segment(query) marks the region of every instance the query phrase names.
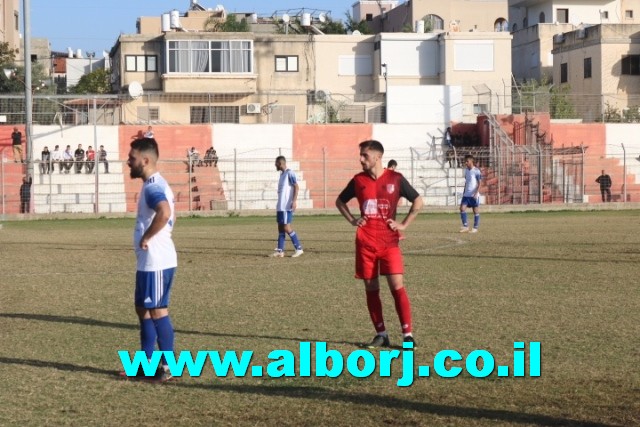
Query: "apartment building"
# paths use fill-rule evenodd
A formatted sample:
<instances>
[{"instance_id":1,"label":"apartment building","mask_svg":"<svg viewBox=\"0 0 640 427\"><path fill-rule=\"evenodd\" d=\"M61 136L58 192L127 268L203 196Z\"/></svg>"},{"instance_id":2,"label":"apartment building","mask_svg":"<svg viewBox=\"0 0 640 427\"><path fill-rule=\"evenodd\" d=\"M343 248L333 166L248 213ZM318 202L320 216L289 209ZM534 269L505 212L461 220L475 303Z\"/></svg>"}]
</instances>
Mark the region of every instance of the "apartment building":
<instances>
[{"instance_id":1,"label":"apartment building","mask_svg":"<svg viewBox=\"0 0 640 427\"><path fill-rule=\"evenodd\" d=\"M508 113L510 90L505 90L505 83L510 81L510 53L511 35L507 32L383 33L375 35L325 35L312 30L319 16L300 17L310 32L306 34L279 34L256 31L231 33L203 31L205 21L224 18L224 11L190 10L183 16L141 17L138 22L138 34L122 34L111 51L113 88L118 92L131 94L127 107L121 109L120 123L162 122L193 123L310 123L345 122L357 123L390 122L388 117L400 117L397 111L410 112L414 124L432 120L434 110L447 121L475 120L475 113L488 109L497 113ZM397 108L396 113L389 116L390 108Z\"/></svg>"},{"instance_id":2,"label":"apartment building","mask_svg":"<svg viewBox=\"0 0 640 427\"><path fill-rule=\"evenodd\" d=\"M21 53L23 46L20 31L20 22L21 18L20 13L19 0L0 0L0 42L7 42L10 48L19 50Z\"/></svg>"},{"instance_id":3,"label":"apartment building","mask_svg":"<svg viewBox=\"0 0 640 427\"><path fill-rule=\"evenodd\" d=\"M554 36L561 40L563 33L568 32L591 25L604 24L631 24L638 23L640 11L640 0L565 0L561 1L547 0L509 0L509 18L511 30L513 36L512 51L512 68L514 77L519 81L547 79L551 80L554 74L553 69L554 65L552 51L554 47Z\"/></svg>"}]
</instances>

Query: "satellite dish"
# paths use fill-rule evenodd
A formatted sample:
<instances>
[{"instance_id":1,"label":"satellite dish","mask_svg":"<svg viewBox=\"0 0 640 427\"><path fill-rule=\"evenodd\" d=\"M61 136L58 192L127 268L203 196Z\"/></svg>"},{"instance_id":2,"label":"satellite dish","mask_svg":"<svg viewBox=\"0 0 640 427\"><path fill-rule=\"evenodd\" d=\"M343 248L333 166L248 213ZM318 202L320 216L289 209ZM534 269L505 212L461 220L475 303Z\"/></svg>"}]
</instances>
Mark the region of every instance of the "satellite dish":
<instances>
[{"instance_id":1,"label":"satellite dish","mask_svg":"<svg viewBox=\"0 0 640 427\"><path fill-rule=\"evenodd\" d=\"M324 13L320 13L318 17L318 20L322 23L326 22L326 14Z\"/></svg>"},{"instance_id":2,"label":"satellite dish","mask_svg":"<svg viewBox=\"0 0 640 427\"><path fill-rule=\"evenodd\" d=\"M128 88L128 92L132 99L138 99L143 94L143 90L142 86L139 82L135 81L134 81L129 84Z\"/></svg>"},{"instance_id":3,"label":"satellite dish","mask_svg":"<svg viewBox=\"0 0 640 427\"><path fill-rule=\"evenodd\" d=\"M290 16L286 13L282 15L282 21L285 23L289 23L290 21Z\"/></svg>"},{"instance_id":4,"label":"satellite dish","mask_svg":"<svg viewBox=\"0 0 640 427\"><path fill-rule=\"evenodd\" d=\"M361 32L358 30L356 30L352 32L352 35L357 36L361 35Z\"/></svg>"}]
</instances>

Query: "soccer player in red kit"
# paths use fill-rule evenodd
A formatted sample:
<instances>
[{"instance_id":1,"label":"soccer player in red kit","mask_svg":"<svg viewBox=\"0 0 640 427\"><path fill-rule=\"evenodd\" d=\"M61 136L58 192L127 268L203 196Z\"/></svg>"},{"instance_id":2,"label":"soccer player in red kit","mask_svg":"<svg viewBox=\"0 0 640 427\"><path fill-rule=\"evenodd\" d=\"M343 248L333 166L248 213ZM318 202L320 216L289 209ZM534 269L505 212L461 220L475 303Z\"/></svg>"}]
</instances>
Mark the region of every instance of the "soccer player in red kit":
<instances>
[{"instance_id":1,"label":"soccer player in red kit","mask_svg":"<svg viewBox=\"0 0 640 427\"><path fill-rule=\"evenodd\" d=\"M382 144L374 139L360 143L360 162L364 171L354 176L336 200L336 207L349 223L357 227L356 236L356 277L364 280L367 304L371 319L377 334L368 347L389 347L390 343L384 322L380 294L379 274L386 276L388 284L394 299L396 310L400 320L404 342L415 344L412 332L411 307L403 282L404 265L401 251L399 247L399 232L406 230L416 217L424 204L419 194L400 173L384 168L381 161L384 151ZM410 210L402 222L396 222L396 209L401 196L411 202ZM359 218L353 215L346 204L355 197L358 201L360 212Z\"/></svg>"}]
</instances>

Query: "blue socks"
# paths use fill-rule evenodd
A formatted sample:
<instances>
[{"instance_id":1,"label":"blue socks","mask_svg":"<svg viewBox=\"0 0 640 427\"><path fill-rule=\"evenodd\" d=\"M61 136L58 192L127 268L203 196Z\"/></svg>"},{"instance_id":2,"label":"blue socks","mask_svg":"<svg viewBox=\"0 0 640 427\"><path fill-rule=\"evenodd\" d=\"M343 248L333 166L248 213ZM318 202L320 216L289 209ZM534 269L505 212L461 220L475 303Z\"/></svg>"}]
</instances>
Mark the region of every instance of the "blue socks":
<instances>
[{"instance_id":1,"label":"blue socks","mask_svg":"<svg viewBox=\"0 0 640 427\"><path fill-rule=\"evenodd\" d=\"M151 359L153 352L155 349L155 345L157 338L157 334L155 325L153 320L149 318L150 319L142 319L140 322L140 334L141 346L142 350L146 353L148 359Z\"/></svg>"},{"instance_id":2,"label":"blue socks","mask_svg":"<svg viewBox=\"0 0 640 427\"><path fill-rule=\"evenodd\" d=\"M468 225L468 219L467 214L466 212L462 212L460 213L462 224L465 227L469 226Z\"/></svg>"},{"instance_id":3,"label":"blue socks","mask_svg":"<svg viewBox=\"0 0 640 427\"><path fill-rule=\"evenodd\" d=\"M478 228L480 220L480 214L475 214L474 217L474 228Z\"/></svg>"},{"instance_id":4,"label":"blue socks","mask_svg":"<svg viewBox=\"0 0 640 427\"><path fill-rule=\"evenodd\" d=\"M285 234L286 233L283 232L279 233L278 238L277 250L279 251L283 251L284 250L285 240Z\"/></svg>"},{"instance_id":5,"label":"blue socks","mask_svg":"<svg viewBox=\"0 0 640 427\"><path fill-rule=\"evenodd\" d=\"M289 233L289 236L296 250L297 249L301 249L301 246L299 240L295 231L291 231L293 232Z\"/></svg>"}]
</instances>

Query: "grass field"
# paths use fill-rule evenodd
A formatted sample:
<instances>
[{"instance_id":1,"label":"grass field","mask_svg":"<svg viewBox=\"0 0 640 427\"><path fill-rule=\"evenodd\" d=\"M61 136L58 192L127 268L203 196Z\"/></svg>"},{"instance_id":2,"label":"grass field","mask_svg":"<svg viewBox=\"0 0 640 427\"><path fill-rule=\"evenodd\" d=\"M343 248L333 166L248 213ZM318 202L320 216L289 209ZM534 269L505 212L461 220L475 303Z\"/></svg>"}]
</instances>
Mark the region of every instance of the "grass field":
<instances>
[{"instance_id":1,"label":"grass field","mask_svg":"<svg viewBox=\"0 0 640 427\"><path fill-rule=\"evenodd\" d=\"M214 377L211 367L199 378L184 377L175 383L159 385L116 379L120 366L117 350L138 350L138 327L132 304L135 259L131 246L133 219L100 219L6 222L0 232L0 425L446 425L625 425L640 425L640 311L638 211L483 214L480 234L458 235L459 217L454 214L424 214L414 223L402 245L405 252L406 284L412 301L418 364L430 364L438 350L454 349L465 355L476 349L489 349L498 362L513 359L513 341L542 342L542 375L538 378L472 378L468 373L449 379L434 376L418 379L411 388L396 387L400 372L394 367L391 377L286 378ZM176 331L176 350L254 350L254 363L265 365L271 349L297 350L299 341L323 341L346 356L373 337L361 282L353 278L353 229L339 216L300 217L293 223L306 249L302 258L269 259L277 233L274 218L179 218L174 233L180 264L170 307ZM402 342L390 292L385 287L381 295L392 343Z\"/></svg>"}]
</instances>

